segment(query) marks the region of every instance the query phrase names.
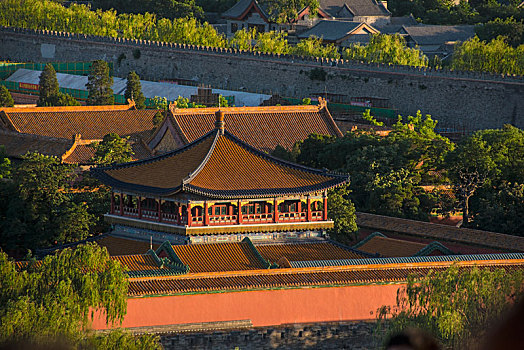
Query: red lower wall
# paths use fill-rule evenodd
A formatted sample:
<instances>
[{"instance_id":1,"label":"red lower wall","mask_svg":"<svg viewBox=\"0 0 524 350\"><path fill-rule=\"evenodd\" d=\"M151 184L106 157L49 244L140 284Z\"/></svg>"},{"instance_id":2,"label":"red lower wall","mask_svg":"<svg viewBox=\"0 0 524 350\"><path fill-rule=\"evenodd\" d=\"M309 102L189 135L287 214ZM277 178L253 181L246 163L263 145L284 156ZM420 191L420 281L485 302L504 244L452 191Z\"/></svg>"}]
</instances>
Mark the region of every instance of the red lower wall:
<instances>
[{"instance_id":1,"label":"red lower wall","mask_svg":"<svg viewBox=\"0 0 524 350\"><path fill-rule=\"evenodd\" d=\"M377 309L383 305L395 305L397 292L401 285L368 285L360 286L313 288L236 292L139 298L132 298L128 300L127 314L124 319L122 327L136 327L238 320L251 320L254 327L296 323L310 323L336 321L369 320L375 319ZM105 321L97 317L93 323L93 329L106 329Z\"/></svg>"}]
</instances>

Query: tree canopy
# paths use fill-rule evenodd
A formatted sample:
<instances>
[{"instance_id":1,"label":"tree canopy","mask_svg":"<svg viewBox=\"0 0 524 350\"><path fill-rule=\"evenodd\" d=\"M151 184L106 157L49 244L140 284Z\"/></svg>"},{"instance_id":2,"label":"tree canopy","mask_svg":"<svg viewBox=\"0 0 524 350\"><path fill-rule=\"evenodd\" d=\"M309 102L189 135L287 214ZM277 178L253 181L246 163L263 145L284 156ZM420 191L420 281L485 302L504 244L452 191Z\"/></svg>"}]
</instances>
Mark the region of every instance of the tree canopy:
<instances>
[{"instance_id":1,"label":"tree canopy","mask_svg":"<svg viewBox=\"0 0 524 350\"><path fill-rule=\"evenodd\" d=\"M12 171L12 180L0 182L0 229L1 245L3 249L30 249L46 247L54 244L72 242L86 238L90 233L94 218L88 205L84 202L78 202L67 194L75 177L73 165L62 164L58 158L29 152Z\"/></svg>"},{"instance_id":2,"label":"tree canopy","mask_svg":"<svg viewBox=\"0 0 524 350\"><path fill-rule=\"evenodd\" d=\"M373 34L370 38L369 43L365 45L355 44L344 50L343 57L346 59L356 60L373 63L380 63L404 65L425 67L428 66L428 58L417 48L407 48L405 39L399 35Z\"/></svg>"},{"instance_id":3,"label":"tree canopy","mask_svg":"<svg viewBox=\"0 0 524 350\"><path fill-rule=\"evenodd\" d=\"M122 138L118 135L114 133L106 134L102 141L88 145L96 150L93 159L96 164L105 165L128 162L132 160L133 151L130 144L128 142L128 138Z\"/></svg>"},{"instance_id":4,"label":"tree canopy","mask_svg":"<svg viewBox=\"0 0 524 350\"><path fill-rule=\"evenodd\" d=\"M128 283L126 274L119 262L110 258L106 249L92 243L79 246L75 249L67 248L40 261L31 260L17 267L10 261L5 253L0 251L0 314L0 342L27 342L37 344L47 344L55 342L67 343L77 347L93 344L98 344L97 348L110 349L123 341L111 334L105 336L93 335L89 332L92 310L102 310L108 324L119 324L126 312ZM145 344L157 350L159 345L154 337L148 336L136 339L129 334L118 331L118 337L127 339L127 349L145 348Z\"/></svg>"},{"instance_id":5,"label":"tree canopy","mask_svg":"<svg viewBox=\"0 0 524 350\"><path fill-rule=\"evenodd\" d=\"M95 60L92 65L90 73L88 77L88 82L86 85L88 93L87 105L110 105L114 104L114 96L112 88L113 82L113 77L110 76L107 62L100 60Z\"/></svg>"},{"instance_id":6,"label":"tree canopy","mask_svg":"<svg viewBox=\"0 0 524 350\"><path fill-rule=\"evenodd\" d=\"M498 321L500 316L519 300L523 294L524 278L522 270L510 271L502 269L473 268L467 269L455 265L441 272L431 272L422 279L411 276L407 282L407 286L400 290L397 297L397 304L395 308L384 307L380 310L379 319L386 321L385 326L390 334L399 332L410 327L422 329L432 335L448 348L468 348L475 343Z\"/></svg>"},{"instance_id":7,"label":"tree canopy","mask_svg":"<svg viewBox=\"0 0 524 350\"><path fill-rule=\"evenodd\" d=\"M6 87L2 85L0 85L0 107L13 107L14 105L14 101L10 93Z\"/></svg>"},{"instance_id":8,"label":"tree canopy","mask_svg":"<svg viewBox=\"0 0 524 350\"><path fill-rule=\"evenodd\" d=\"M124 95L126 99L130 99L135 101L136 107L140 109L145 108L145 98L142 92L140 78L135 71L130 71L127 76L126 90Z\"/></svg>"},{"instance_id":9,"label":"tree canopy","mask_svg":"<svg viewBox=\"0 0 524 350\"><path fill-rule=\"evenodd\" d=\"M39 83L39 95L38 106L47 106L51 105L52 101L59 92L59 86L57 78L55 69L52 65L48 63L45 67L40 76Z\"/></svg>"}]
</instances>

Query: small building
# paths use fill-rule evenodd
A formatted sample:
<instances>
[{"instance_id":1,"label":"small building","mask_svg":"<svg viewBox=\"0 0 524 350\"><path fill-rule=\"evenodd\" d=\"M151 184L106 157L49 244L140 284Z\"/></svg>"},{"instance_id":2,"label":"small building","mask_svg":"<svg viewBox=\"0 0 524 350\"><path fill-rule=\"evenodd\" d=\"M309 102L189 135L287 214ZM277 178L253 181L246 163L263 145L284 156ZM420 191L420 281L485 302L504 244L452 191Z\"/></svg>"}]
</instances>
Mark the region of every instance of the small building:
<instances>
[{"instance_id":1,"label":"small building","mask_svg":"<svg viewBox=\"0 0 524 350\"><path fill-rule=\"evenodd\" d=\"M112 188L111 209L105 220L129 234L158 236L167 233L172 241L191 243L219 241L237 241L246 236L259 240L273 240L285 237L306 238L323 237L326 230L333 227L333 222L327 216L327 190L347 182L347 176L309 168L275 158L249 145L224 129L224 112L219 109L216 113L216 128L180 149L149 159L102 168L92 169L93 175Z\"/></svg>"},{"instance_id":2,"label":"small building","mask_svg":"<svg viewBox=\"0 0 524 350\"><path fill-rule=\"evenodd\" d=\"M343 136L329 112L326 100L320 99L318 105L269 106L257 107L238 107L220 108L228 122L228 130L242 141L259 150L270 153L279 145L284 148L290 150L296 142L304 140L311 134L325 135L339 137ZM215 115L219 108L193 108L181 109L171 105L166 117L147 144L148 148L159 154L163 152L171 151L195 141L214 129Z\"/></svg>"},{"instance_id":3,"label":"small building","mask_svg":"<svg viewBox=\"0 0 524 350\"><path fill-rule=\"evenodd\" d=\"M386 2L378 2L375 0L319 0L319 7L315 16L310 16L310 8L306 7L298 11L296 19L291 23L279 24L274 20L279 14L271 14L266 6L256 0L241 0L221 15L227 20L227 36L232 36L238 30L255 28L259 32L276 31L287 30L296 24L303 26L310 27L314 25L318 19L333 19L358 22L362 22L368 24L385 24L389 23L391 15L387 8Z\"/></svg>"},{"instance_id":4,"label":"small building","mask_svg":"<svg viewBox=\"0 0 524 350\"><path fill-rule=\"evenodd\" d=\"M306 39L312 36L322 38L324 43L331 43L341 47L347 47L355 43L367 43L371 34L379 34L378 30L367 24L362 22L358 22L334 20L320 20L313 27L297 35L299 39Z\"/></svg>"},{"instance_id":5,"label":"small building","mask_svg":"<svg viewBox=\"0 0 524 350\"><path fill-rule=\"evenodd\" d=\"M128 137L136 159L142 159L152 155L144 141L149 139L154 131L153 117L159 110L139 110L135 108L134 102L130 101L128 105L94 106L38 107L22 108L18 107L0 108L0 144L5 145L8 156L17 158L29 151L60 157L66 163L90 164L95 150L87 145L101 141L106 134L115 133L122 137Z\"/></svg>"}]
</instances>

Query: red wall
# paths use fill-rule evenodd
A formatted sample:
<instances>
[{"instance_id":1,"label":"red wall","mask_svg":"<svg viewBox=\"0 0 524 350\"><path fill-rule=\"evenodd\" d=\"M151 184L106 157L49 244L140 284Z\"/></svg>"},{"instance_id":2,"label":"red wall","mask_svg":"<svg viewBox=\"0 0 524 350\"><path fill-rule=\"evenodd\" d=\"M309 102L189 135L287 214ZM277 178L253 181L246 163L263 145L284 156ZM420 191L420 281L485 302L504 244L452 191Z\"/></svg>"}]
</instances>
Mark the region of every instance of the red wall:
<instances>
[{"instance_id":1,"label":"red wall","mask_svg":"<svg viewBox=\"0 0 524 350\"><path fill-rule=\"evenodd\" d=\"M401 285L369 285L363 286L313 288L236 292L139 298L132 298L128 300L127 314L124 319L122 327L135 327L237 320L251 320L253 326L267 326L292 323L307 323L336 321L371 320L376 318L376 310L383 305L395 305L397 292ZM106 328L105 322L98 317L93 323L93 328L98 329Z\"/></svg>"}]
</instances>

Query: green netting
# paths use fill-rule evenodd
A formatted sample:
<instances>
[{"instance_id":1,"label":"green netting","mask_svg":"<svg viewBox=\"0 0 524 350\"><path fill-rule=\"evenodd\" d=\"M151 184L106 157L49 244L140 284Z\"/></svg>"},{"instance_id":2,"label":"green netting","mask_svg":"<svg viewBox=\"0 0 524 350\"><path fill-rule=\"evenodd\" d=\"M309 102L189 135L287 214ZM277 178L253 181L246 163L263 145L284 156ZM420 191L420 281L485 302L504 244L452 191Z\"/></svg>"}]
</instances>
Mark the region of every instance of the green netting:
<instances>
[{"instance_id":1,"label":"green netting","mask_svg":"<svg viewBox=\"0 0 524 350\"><path fill-rule=\"evenodd\" d=\"M50 62L53 66L56 71L60 73L64 73L76 75L82 75L86 76L90 74L92 62ZM5 79L17 70L22 68L26 69L42 71L47 63L10 63L2 62L0 65L0 79ZM113 75L113 63L109 62L110 75Z\"/></svg>"}]
</instances>

